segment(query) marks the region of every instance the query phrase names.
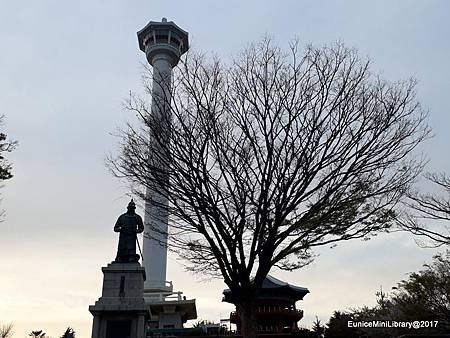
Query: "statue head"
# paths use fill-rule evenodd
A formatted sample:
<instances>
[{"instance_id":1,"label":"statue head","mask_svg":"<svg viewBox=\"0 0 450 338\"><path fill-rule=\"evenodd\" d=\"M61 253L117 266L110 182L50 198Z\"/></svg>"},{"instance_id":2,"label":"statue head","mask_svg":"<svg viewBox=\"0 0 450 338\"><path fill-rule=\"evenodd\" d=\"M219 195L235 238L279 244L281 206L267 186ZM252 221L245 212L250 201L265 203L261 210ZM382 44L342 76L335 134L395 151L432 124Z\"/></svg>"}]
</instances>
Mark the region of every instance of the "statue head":
<instances>
[{"instance_id":1,"label":"statue head","mask_svg":"<svg viewBox=\"0 0 450 338\"><path fill-rule=\"evenodd\" d=\"M127 212L130 213L134 213L136 208L136 206L133 200L132 198L127 207Z\"/></svg>"}]
</instances>

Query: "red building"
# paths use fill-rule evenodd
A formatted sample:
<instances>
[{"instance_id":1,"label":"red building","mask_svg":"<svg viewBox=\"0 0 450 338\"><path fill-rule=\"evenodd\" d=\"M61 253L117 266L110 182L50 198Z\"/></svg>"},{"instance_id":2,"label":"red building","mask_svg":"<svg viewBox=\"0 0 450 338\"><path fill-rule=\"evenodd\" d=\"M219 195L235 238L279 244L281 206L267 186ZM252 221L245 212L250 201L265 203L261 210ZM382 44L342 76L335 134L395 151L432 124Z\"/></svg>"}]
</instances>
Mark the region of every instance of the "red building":
<instances>
[{"instance_id":1,"label":"red building","mask_svg":"<svg viewBox=\"0 0 450 338\"><path fill-rule=\"evenodd\" d=\"M301 300L310 291L306 288L294 286L279 280L271 276L267 276L263 282L261 291L257 299L257 305L256 309L258 332L263 333L295 332L298 328L297 323L303 316L303 311L296 308L296 301ZM241 327L240 316L237 310L230 314L230 322L237 325L237 332L239 335ZM227 289L223 291L223 301L234 304L231 290Z\"/></svg>"}]
</instances>

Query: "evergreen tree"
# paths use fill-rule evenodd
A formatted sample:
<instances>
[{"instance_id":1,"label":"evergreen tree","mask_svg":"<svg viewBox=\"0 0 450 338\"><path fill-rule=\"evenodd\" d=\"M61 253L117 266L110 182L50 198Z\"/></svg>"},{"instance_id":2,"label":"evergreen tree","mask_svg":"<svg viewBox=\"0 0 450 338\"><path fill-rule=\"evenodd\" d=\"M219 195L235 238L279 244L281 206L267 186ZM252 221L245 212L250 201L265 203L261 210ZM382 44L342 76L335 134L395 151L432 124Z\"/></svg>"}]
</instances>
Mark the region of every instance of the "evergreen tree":
<instances>
[{"instance_id":1,"label":"evergreen tree","mask_svg":"<svg viewBox=\"0 0 450 338\"><path fill-rule=\"evenodd\" d=\"M74 328L68 327L64 333L61 337L62 338L75 338L75 331L72 329Z\"/></svg>"},{"instance_id":2,"label":"evergreen tree","mask_svg":"<svg viewBox=\"0 0 450 338\"><path fill-rule=\"evenodd\" d=\"M46 337L46 333L41 330L34 330L36 331L31 331L31 333L29 333L29 336L33 338L44 338Z\"/></svg>"}]
</instances>

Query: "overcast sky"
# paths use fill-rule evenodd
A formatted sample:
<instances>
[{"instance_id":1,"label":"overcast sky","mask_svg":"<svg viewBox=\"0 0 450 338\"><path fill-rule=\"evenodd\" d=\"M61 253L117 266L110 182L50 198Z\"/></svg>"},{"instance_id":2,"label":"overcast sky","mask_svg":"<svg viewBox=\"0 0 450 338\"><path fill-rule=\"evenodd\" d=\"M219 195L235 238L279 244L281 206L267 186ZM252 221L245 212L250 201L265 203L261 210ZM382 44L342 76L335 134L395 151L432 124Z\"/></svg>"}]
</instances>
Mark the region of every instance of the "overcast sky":
<instances>
[{"instance_id":1,"label":"overcast sky","mask_svg":"<svg viewBox=\"0 0 450 338\"><path fill-rule=\"evenodd\" d=\"M436 136L421 148L430 159L429 170L450 172L449 143L450 44L449 1L380 0L376 1L347 0L247 1L161 1L92 0L66 1L1 1L0 6L0 113L6 115L5 131L20 143L18 149L9 156L14 165L14 176L2 190L2 206L6 211L6 219L0 226L0 322L15 322L16 337L24 338L31 330L42 329L55 338L61 335L67 326L74 327L78 337L89 337L92 321L88 308L100 295L102 280L101 267L114 259L118 238L112 229L117 216L125 210L128 201L125 186L113 178L104 167L105 154L115 151L117 141L110 133L133 117L122 109L122 103L130 90L140 90L140 75L145 57L138 47L136 33L150 21L167 17L189 33L192 47L199 51L212 52L228 60L250 41L259 40L266 32L282 45L297 37L304 43L324 44L339 40L374 60L372 70L390 80L404 79L414 76L419 80L418 98L429 112L429 122ZM325 322L334 310L375 303L375 294L381 286L387 290L431 258L435 251L419 248L408 234L381 235L371 241L342 243L335 249L323 248L315 262L306 268L292 273L273 271L273 275L290 283L308 288L312 292L296 305L305 311L305 318L299 323L309 326L316 315ZM221 302L222 281L212 281L206 284L183 270L176 257L170 257L168 265L168 279L173 281L175 288L196 299L199 318L217 321L228 316L233 307Z\"/></svg>"}]
</instances>

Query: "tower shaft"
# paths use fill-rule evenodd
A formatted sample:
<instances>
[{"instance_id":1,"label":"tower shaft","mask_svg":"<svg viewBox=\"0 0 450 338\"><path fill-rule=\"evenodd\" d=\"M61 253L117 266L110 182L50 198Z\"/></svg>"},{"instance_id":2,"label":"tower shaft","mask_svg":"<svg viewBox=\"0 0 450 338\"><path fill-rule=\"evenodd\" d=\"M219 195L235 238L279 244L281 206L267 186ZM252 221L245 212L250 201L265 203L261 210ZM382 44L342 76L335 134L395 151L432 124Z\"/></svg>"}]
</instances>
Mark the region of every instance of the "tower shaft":
<instances>
[{"instance_id":1,"label":"tower shaft","mask_svg":"<svg viewBox=\"0 0 450 338\"><path fill-rule=\"evenodd\" d=\"M157 174L153 178L153 182L147 186L144 221L145 227L143 245L144 266L147 274L147 279L145 283L145 289L151 291L172 291L170 287L166 287L167 248L168 234L168 207L167 190L170 182L163 163L169 154L165 153L170 140L170 114L172 69L178 62L181 55L188 50L188 34L173 23L163 18L162 22L151 22L138 33L140 49L146 53L147 60L153 67L152 101L150 123L150 139L152 152L149 159L149 164Z\"/></svg>"},{"instance_id":2,"label":"tower shaft","mask_svg":"<svg viewBox=\"0 0 450 338\"><path fill-rule=\"evenodd\" d=\"M166 328L183 328L183 324L188 320L197 318L195 299L186 299L181 292L174 292L171 282L166 281L168 226L169 215L168 206L169 177L167 171L167 161L170 157L171 111L171 91L172 69L178 62L181 55L188 50L188 34L172 22L168 22L164 17L162 22L151 22L138 33L138 38L140 49L145 52L149 64L153 66L152 104L150 120L150 148L153 152L149 154L150 173L152 181L147 186L144 221L145 231L143 246L144 265L147 276L144 286L144 299L150 310L150 318L147 324L147 334L157 333L161 334L160 330Z\"/></svg>"},{"instance_id":3,"label":"tower shaft","mask_svg":"<svg viewBox=\"0 0 450 338\"><path fill-rule=\"evenodd\" d=\"M168 198L156 190L147 187L146 191L145 214L144 220L145 226L145 233L143 245L143 251L144 259L143 263L148 275L145 285L145 289L158 290L164 290L166 286L167 249L168 231ZM157 54L153 59L153 73L152 102L151 111L154 120L161 121L160 125L169 128L169 124L163 122L170 120L170 98L172 67L170 58L164 54ZM167 137L169 130L160 130L151 132L150 142L154 143L151 149L159 149L158 144ZM161 189L169 184L167 176L160 175ZM150 164L162 171L164 170L161 163L155 158L156 163ZM160 156L164 156L160 148Z\"/></svg>"}]
</instances>

